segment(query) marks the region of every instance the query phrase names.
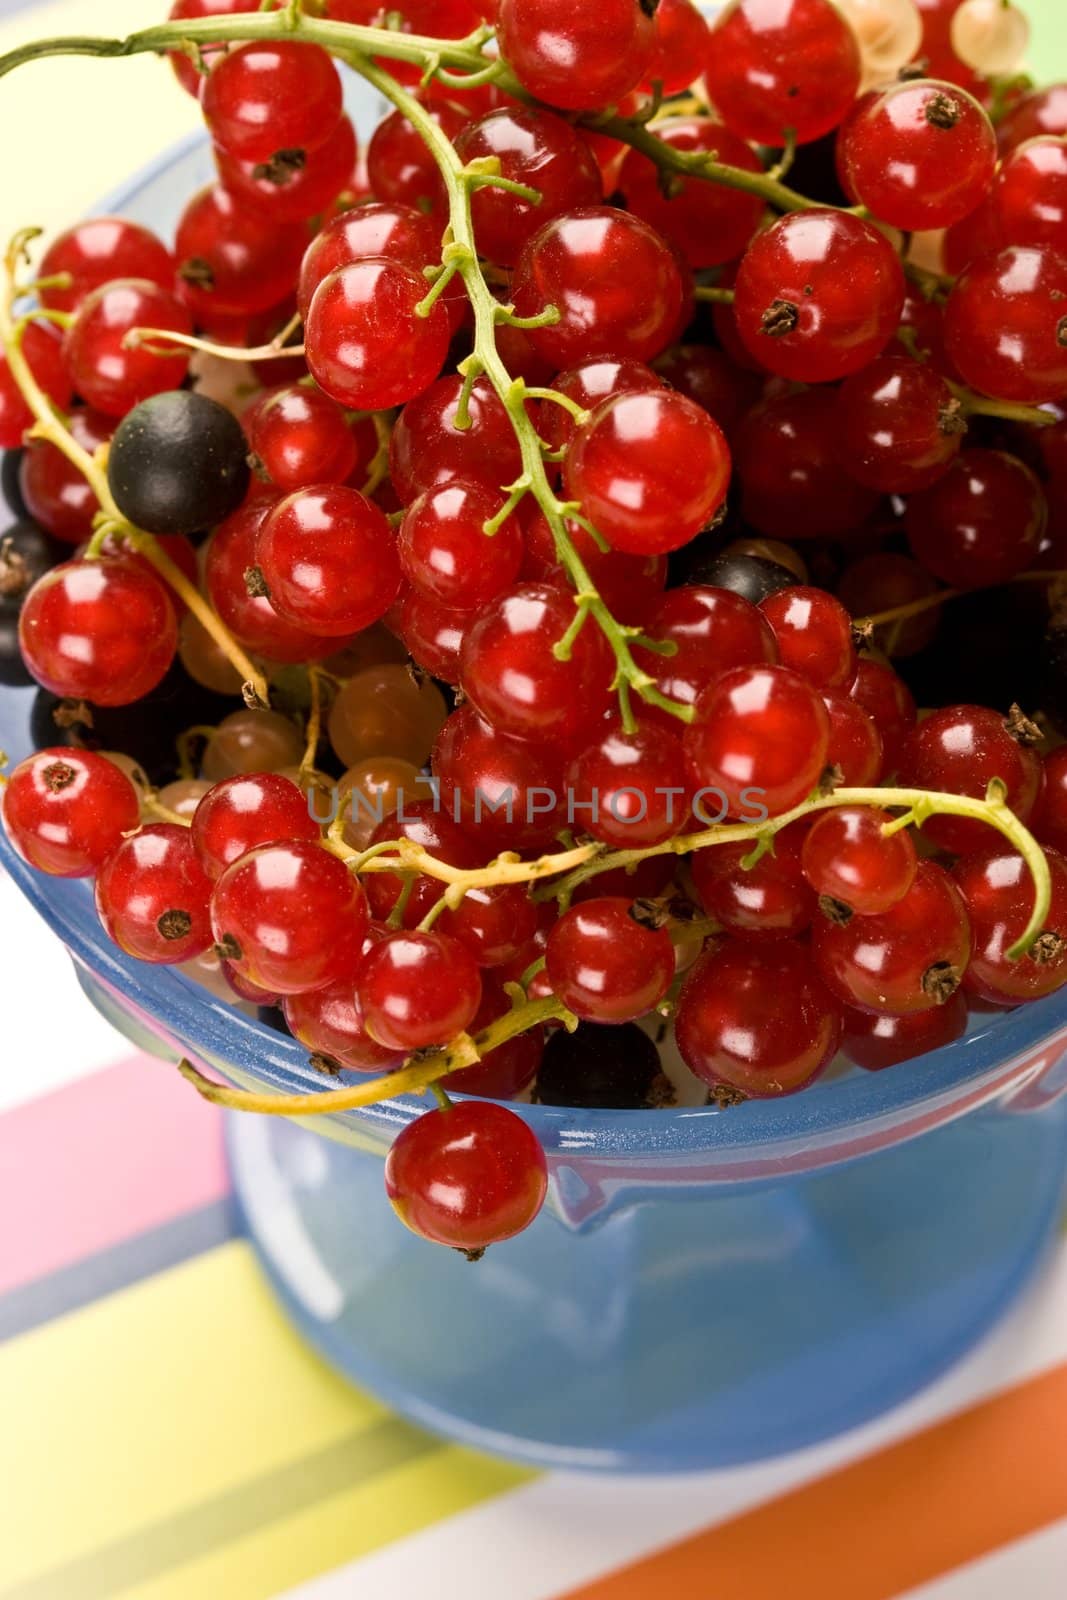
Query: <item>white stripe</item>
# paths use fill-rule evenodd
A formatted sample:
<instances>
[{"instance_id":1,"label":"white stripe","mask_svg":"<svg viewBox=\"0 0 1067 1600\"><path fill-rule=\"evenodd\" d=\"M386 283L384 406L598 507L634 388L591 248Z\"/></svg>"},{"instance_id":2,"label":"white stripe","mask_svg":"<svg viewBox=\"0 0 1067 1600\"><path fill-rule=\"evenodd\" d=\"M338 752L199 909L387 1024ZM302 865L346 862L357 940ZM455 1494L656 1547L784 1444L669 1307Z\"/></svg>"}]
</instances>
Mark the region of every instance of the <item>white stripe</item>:
<instances>
[{"instance_id":1,"label":"white stripe","mask_svg":"<svg viewBox=\"0 0 1067 1600\"><path fill-rule=\"evenodd\" d=\"M1062 1600L1067 1590L1067 1521L1063 1521L921 1587L909 1591L901 1600L1008 1600Z\"/></svg>"}]
</instances>

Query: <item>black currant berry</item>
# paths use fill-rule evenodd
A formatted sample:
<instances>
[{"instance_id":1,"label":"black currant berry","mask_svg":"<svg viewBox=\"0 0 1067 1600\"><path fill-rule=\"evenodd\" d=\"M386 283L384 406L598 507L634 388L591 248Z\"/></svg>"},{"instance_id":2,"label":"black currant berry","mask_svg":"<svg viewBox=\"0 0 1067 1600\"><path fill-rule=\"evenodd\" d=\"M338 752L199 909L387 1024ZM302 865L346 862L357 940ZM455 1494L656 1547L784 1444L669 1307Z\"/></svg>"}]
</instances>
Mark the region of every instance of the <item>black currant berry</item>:
<instances>
[{"instance_id":1,"label":"black currant berry","mask_svg":"<svg viewBox=\"0 0 1067 1600\"><path fill-rule=\"evenodd\" d=\"M701 584L727 589L756 605L772 595L797 584L797 576L780 564L761 556L717 554L706 558L695 566L686 579L686 583Z\"/></svg>"},{"instance_id":2,"label":"black currant berry","mask_svg":"<svg viewBox=\"0 0 1067 1600\"><path fill-rule=\"evenodd\" d=\"M653 1087L661 1071L657 1049L651 1039L633 1022L616 1026L580 1023L573 1034L561 1028L549 1037L538 1072L535 1099L546 1105L608 1109L640 1109L649 1106Z\"/></svg>"},{"instance_id":3,"label":"black currant berry","mask_svg":"<svg viewBox=\"0 0 1067 1600\"><path fill-rule=\"evenodd\" d=\"M157 534L192 534L217 525L243 501L249 480L248 445L238 422L222 405L196 392L180 390L161 393L134 407L120 422L111 443L108 467L109 485L120 512L138 528Z\"/></svg>"},{"instance_id":4,"label":"black currant berry","mask_svg":"<svg viewBox=\"0 0 1067 1600\"><path fill-rule=\"evenodd\" d=\"M16 523L0 532L0 684L10 687L25 687L34 681L22 663L18 639L18 622L24 598L32 584L62 557L59 548L35 523L26 521Z\"/></svg>"},{"instance_id":5,"label":"black currant berry","mask_svg":"<svg viewBox=\"0 0 1067 1600\"><path fill-rule=\"evenodd\" d=\"M0 462L0 492L6 505L20 518L27 516L27 509L21 493L20 482L20 469L24 451L20 450L8 450L2 454Z\"/></svg>"}]
</instances>

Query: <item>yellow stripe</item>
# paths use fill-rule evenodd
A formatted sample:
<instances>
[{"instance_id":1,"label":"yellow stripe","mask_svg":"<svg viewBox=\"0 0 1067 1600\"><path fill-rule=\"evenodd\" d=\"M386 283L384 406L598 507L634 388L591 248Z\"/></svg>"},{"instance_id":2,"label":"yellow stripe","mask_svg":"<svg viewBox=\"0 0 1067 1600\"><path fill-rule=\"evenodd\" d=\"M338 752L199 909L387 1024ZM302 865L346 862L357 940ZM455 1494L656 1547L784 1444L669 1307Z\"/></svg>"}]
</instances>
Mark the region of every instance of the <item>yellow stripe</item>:
<instances>
[{"instance_id":1,"label":"yellow stripe","mask_svg":"<svg viewBox=\"0 0 1067 1600\"><path fill-rule=\"evenodd\" d=\"M280 1586L274 1559L263 1554L277 1543L279 1563L306 1576L452 1511L522 1480L511 1468L476 1462L458 1472L460 1453L429 1447L374 1400L352 1389L307 1350L286 1322L270 1295L247 1243L237 1241L7 1344L0 1351L0 1481L3 1485L5 1534L0 1544L0 1590L8 1591L77 1563L89 1574L94 1551L128 1593L163 1595L159 1579L132 1590L157 1565L195 1556L197 1566L225 1568L225 1587L165 1588L169 1594L269 1595ZM303 1461L321 1474L325 1499L288 1519L277 1497L300 1480L290 1472ZM238 1561L243 1541L249 1545L246 1589L231 1585L229 1564ZM250 1507L260 1506L267 1525L257 1539L244 1539ZM372 1466L361 1464L360 1435L365 1435ZM62 1600L82 1593L67 1583ZM32 1588L44 1600L50 1583ZM385 1480L365 1476L392 1468Z\"/></svg>"}]
</instances>

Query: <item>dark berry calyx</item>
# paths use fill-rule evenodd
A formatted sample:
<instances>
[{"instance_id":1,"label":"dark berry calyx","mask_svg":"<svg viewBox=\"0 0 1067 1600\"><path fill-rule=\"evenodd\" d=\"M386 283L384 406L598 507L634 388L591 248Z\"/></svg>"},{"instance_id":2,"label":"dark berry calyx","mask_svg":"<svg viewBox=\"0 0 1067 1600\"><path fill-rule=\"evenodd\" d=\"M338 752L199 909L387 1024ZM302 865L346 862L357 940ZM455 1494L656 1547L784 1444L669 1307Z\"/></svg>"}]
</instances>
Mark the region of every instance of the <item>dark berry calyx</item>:
<instances>
[{"instance_id":1,"label":"dark berry calyx","mask_svg":"<svg viewBox=\"0 0 1067 1600\"><path fill-rule=\"evenodd\" d=\"M952 130L958 123L963 114L963 107L958 99L944 92L939 92L931 98L925 108L925 118L930 125L948 131Z\"/></svg>"},{"instance_id":2,"label":"dark berry calyx","mask_svg":"<svg viewBox=\"0 0 1067 1600\"><path fill-rule=\"evenodd\" d=\"M253 565L246 569L243 575L245 587L249 596L253 598L260 598L269 599L269 588L263 573L260 567Z\"/></svg>"},{"instance_id":3,"label":"dark berry calyx","mask_svg":"<svg viewBox=\"0 0 1067 1600\"><path fill-rule=\"evenodd\" d=\"M44 770L42 775L48 790L52 793L61 793L71 785L76 780L77 774L74 768L67 762L58 760L49 764Z\"/></svg>"},{"instance_id":4,"label":"dark berry calyx","mask_svg":"<svg viewBox=\"0 0 1067 1600\"><path fill-rule=\"evenodd\" d=\"M5 539L0 542L0 598L11 599L20 597L30 585L32 580L26 561L15 548L12 540Z\"/></svg>"},{"instance_id":5,"label":"dark berry calyx","mask_svg":"<svg viewBox=\"0 0 1067 1600\"><path fill-rule=\"evenodd\" d=\"M629 909L628 915L639 926L655 930L664 927L669 920L669 914L665 907L652 900L642 898L633 902Z\"/></svg>"},{"instance_id":6,"label":"dark berry calyx","mask_svg":"<svg viewBox=\"0 0 1067 1600\"><path fill-rule=\"evenodd\" d=\"M269 182L278 187L288 184L295 175L306 167L306 152L299 148L277 150L267 161L254 166L252 174L254 179Z\"/></svg>"},{"instance_id":7,"label":"dark berry calyx","mask_svg":"<svg viewBox=\"0 0 1067 1600\"><path fill-rule=\"evenodd\" d=\"M938 1005L946 1003L955 993L960 986L961 974L956 966L947 961L939 961L930 966L923 975L921 986L924 994Z\"/></svg>"},{"instance_id":8,"label":"dark berry calyx","mask_svg":"<svg viewBox=\"0 0 1067 1600\"><path fill-rule=\"evenodd\" d=\"M1067 347L1067 316L1063 316L1057 326L1056 335L1057 341L1060 346Z\"/></svg>"},{"instance_id":9,"label":"dark berry calyx","mask_svg":"<svg viewBox=\"0 0 1067 1600\"><path fill-rule=\"evenodd\" d=\"M197 288L207 291L212 291L215 287L215 275L210 263L200 257L191 257L181 263L178 269L178 276L185 282Z\"/></svg>"},{"instance_id":10,"label":"dark berry calyx","mask_svg":"<svg viewBox=\"0 0 1067 1600\"><path fill-rule=\"evenodd\" d=\"M341 1064L333 1058L321 1052L314 1052L308 1056L309 1065L317 1072L330 1077L337 1077L342 1069Z\"/></svg>"},{"instance_id":11,"label":"dark berry calyx","mask_svg":"<svg viewBox=\"0 0 1067 1600\"><path fill-rule=\"evenodd\" d=\"M157 929L163 939L169 942L185 938L189 933L192 927L192 918L188 912L180 909L170 909L163 913L157 920Z\"/></svg>"},{"instance_id":12,"label":"dark berry calyx","mask_svg":"<svg viewBox=\"0 0 1067 1600\"><path fill-rule=\"evenodd\" d=\"M52 720L58 728L69 730L76 727L86 727L91 729L94 725L93 715L87 703L80 700L64 699L53 709Z\"/></svg>"},{"instance_id":13,"label":"dark berry calyx","mask_svg":"<svg viewBox=\"0 0 1067 1600\"><path fill-rule=\"evenodd\" d=\"M818 901L819 909L828 920L839 926L846 926L852 919L854 912L847 904L828 895L820 895Z\"/></svg>"},{"instance_id":14,"label":"dark berry calyx","mask_svg":"<svg viewBox=\"0 0 1067 1600\"><path fill-rule=\"evenodd\" d=\"M214 946L215 952L219 959L233 962L240 961L243 953L239 944L232 934L226 933Z\"/></svg>"},{"instance_id":15,"label":"dark berry calyx","mask_svg":"<svg viewBox=\"0 0 1067 1600\"><path fill-rule=\"evenodd\" d=\"M720 1110L725 1110L745 1102L748 1097L743 1091L732 1086L724 1084L717 1084L710 1088L708 1094L708 1104L716 1106Z\"/></svg>"},{"instance_id":16,"label":"dark berry calyx","mask_svg":"<svg viewBox=\"0 0 1067 1600\"><path fill-rule=\"evenodd\" d=\"M1027 748L1033 747L1041 743L1043 736L1040 727L1024 713L1018 703L1013 703L1004 724L1006 730L1017 743Z\"/></svg>"},{"instance_id":17,"label":"dark berry calyx","mask_svg":"<svg viewBox=\"0 0 1067 1600\"><path fill-rule=\"evenodd\" d=\"M1039 966L1045 966L1059 959L1067 948L1067 942L1061 934L1051 930L1046 930L1037 939L1029 952L1029 958Z\"/></svg>"},{"instance_id":18,"label":"dark berry calyx","mask_svg":"<svg viewBox=\"0 0 1067 1600\"><path fill-rule=\"evenodd\" d=\"M953 397L940 408L938 415L938 424L940 433L947 437L966 434L968 430L968 424L960 402L957 398Z\"/></svg>"},{"instance_id":19,"label":"dark berry calyx","mask_svg":"<svg viewBox=\"0 0 1067 1600\"><path fill-rule=\"evenodd\" d=\"M761 322L761 331L770 337L777 338L786 336L795 330L799 321L799 309L794 302L779 298L774 300L764 313Z\"/></svg>"}]
</instances>

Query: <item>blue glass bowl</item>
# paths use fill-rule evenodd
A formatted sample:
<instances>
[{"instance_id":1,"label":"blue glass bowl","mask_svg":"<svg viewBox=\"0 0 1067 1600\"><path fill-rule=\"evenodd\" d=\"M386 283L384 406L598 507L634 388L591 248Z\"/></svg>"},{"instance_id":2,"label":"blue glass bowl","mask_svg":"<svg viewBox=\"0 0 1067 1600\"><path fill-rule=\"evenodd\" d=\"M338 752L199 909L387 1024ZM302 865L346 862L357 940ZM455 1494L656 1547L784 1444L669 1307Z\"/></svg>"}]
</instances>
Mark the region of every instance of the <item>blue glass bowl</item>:
<instances>
[{"instance_id":1,"label":"blue glass bowl","mask_svg":"<svg viewBox=\"0 0 1067 1600\"><path fill-rule=\"evenodd\" d=\"M338 1367L410 1418L454 1438L533 1463L611 1469L672 1470L735 1463L801 1447L872 1417L927 1383L968 1348L1008 1306L1054 1236L1067 1170L1067 993L1018 1011L982 1019L967 1039L886 1073L837 1076L793 1098L730 1108L616 1113L520 1106L549 1154L550 1204L533 1228L473 1266L406 1233L385 1202L379 1161L399 1128L426 1107L405 1097L367 1111L297 1123L232 1115L228 1138L236 1193L263 1263L300 1329ZM86 883L45 879L24 866L0 834L0 861L67 946L92 1001L135 1043L169 1058L185 1053L237 1085L286 1092L322 1088L300 1046L172 972L125 960L101 933ZM199 139L138 178L106 204L168 233L188 193L210 176L210 157ZM0 746L16 761L30 750L31 691L0 690Z\"/></svg>"}]
</instances>

